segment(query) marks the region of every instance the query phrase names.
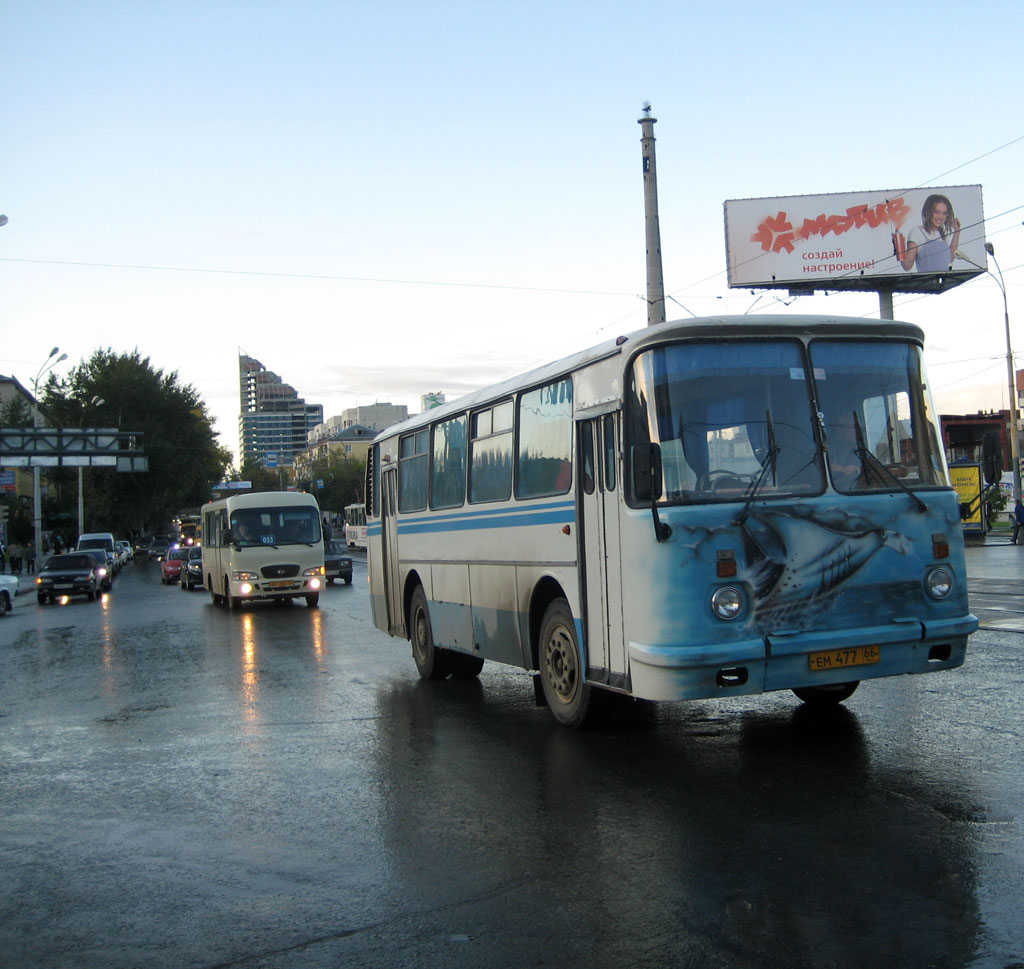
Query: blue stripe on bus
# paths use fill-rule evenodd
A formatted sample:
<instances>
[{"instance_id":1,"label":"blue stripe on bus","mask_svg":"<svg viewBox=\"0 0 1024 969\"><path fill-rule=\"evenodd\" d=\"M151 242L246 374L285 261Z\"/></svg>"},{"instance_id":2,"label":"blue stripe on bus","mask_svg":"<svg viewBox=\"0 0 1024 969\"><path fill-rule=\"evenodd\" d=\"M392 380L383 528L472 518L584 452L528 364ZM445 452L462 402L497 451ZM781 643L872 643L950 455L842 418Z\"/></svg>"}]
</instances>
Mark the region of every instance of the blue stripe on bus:
<instances>
[{"instance_id":1,"label":"blue stripe on bus","mask_svg":"<svg viewBox=\"0 0 1024 969\"><path fill-rule=\"evenodd\" d=\"M398 520L398 529L401 534L415 534L419 533L513 527L553 523L575 523L575 503L570 501L547 505L533 505L467 512L446 513ZM381 527L380 522L368 523L368 535L379 536Z\"/></svg>"}]
</instances>

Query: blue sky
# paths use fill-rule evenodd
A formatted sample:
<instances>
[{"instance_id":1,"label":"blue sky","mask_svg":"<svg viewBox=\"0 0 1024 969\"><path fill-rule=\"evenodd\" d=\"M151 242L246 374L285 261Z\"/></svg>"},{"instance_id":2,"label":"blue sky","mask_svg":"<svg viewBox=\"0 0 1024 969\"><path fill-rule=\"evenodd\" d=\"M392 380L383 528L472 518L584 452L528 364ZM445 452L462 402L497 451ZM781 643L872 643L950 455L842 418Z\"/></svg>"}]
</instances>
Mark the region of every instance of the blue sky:
<instances>
[{"instance_id":1,"label":"blue sky","mask_svg":"<svg viewBox=\"0 0 1024 969\"><path fill-rule=\"evenodd\" d=\"M491 3L58 3L2 3L0 209L11 221L0 232L0 371L29 384L54 343L76 364L100 346L141 353L197 388L214 413L223 445L237 449L237 353L252 354L332 415L351 405L389 399L415 409L420 393L441 390L451 396L645 324L644 218L638 118L647 99L655 113L663 262L670 317L748 310L755 297L726 286L722 203L727 199L981 183L989 238L1005 275L1014 344L1024 354L1024 182L1024 123L1020 121L1022 7L1010 2L909 7L898 4ZM1005 407L1007 397L1002 296L986 275L942 296L896 297L896 316L924 326L938 409L953 412ZM877 296L863 295L758 300L756 310L878 315Z\"/></svg>"}]
</instances>

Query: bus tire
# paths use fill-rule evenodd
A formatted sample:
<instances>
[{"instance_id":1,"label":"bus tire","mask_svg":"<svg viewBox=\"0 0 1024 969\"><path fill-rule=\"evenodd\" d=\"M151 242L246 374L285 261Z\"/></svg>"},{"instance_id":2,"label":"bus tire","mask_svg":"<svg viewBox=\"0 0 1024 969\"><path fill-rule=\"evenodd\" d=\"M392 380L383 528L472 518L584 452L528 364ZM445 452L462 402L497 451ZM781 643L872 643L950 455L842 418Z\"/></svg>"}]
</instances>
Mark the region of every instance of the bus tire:
<instances>
[{"instance_id":1,"label":"bus tire","mask_svg":"<svg viewBox=\"0 0 1024 969\"><path fill-rule=\"evenodd\" d=\"M451 675L453 679L464 680L477 677L484 666L484 658L477 656L463 653L451 652Z\"/></svg>"},{"instance_id":2,"label":"bus tire","mask_svg":"<svg viewBox=\"0 0 1024 969\"><path fill-rule=\"evenodd\" d=\"M240 610L242 599L232 595L230 589L230 583L228 578L225 574L224 581L224 597L229 609L233 611Z\"/></svg>"},{"instance_id":3,"label":"bus tire","mask_svg":"<svg viewBox=\"0 0 1024 969\"><path fill-rule=\"evenodd\" d=\"M451 671L452 661L452 654L435 646L432 635L432 628L425 594L421 586L417 586L412 596L409 612L409 628L413 657L420 675L423 679L438 680L446 678Z\"/></svg>"},{"instance_id":4,"label":"bus tire","mask_svg":"<svg viewBox=\"0 0 1024 969\"><path fill-rule=\"evenodd\" d=\"M813 706L834 706L848 699L855 691L859 685L859 681L798 688L793 688L793 693L806 704Z\"/></svg>"},{"instance_id":5,"label":"bus tire","mask_svg":"<svg viewBox=\"0 0 1024 969\"><path fill-rule=\"evenodd\" d=\"M318 606L319 598L319 593L313 593L305 596L306 603L308 607L312 608L316 608Z\"/></svg>"},{"instance_id":6,"label":"bus tire","mask_svg":"<svg viewBox=\"0 0 1024 969\"><path fill-rule=\"evenodd\" d=\"M214 606L219 606L223 601L223 597L216 592L214 582L212 576L207 575L207 587L209 590L211 595L211 599Z\"/></svg>"},{"instance_id":7,"label":"bus tire","mask_svg":"<svg viewBox=\"0 0 1024 969\"><path fill-rule=\"evenodd\" d=\"M567 601L563 597L553 601L545 611L540 630L539 655L540 676L545 699L556 720L564 726L574 729L597 726L608 720L614 700L612 693L593 687L585 682L585 672L577 639L575 624Z\"/></svg>"}]
</instances>

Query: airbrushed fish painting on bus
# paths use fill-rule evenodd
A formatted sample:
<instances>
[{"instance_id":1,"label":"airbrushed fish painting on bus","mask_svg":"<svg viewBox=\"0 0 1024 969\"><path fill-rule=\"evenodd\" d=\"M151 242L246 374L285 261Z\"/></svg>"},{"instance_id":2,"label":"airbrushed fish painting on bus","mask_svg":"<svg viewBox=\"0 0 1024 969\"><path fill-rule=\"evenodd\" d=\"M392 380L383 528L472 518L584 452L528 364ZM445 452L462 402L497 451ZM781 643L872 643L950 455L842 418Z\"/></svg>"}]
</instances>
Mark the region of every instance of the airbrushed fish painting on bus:
<instances>
[{"instance_id":1,"label":"airbrushed fish painting on bus","mask_svg":"<svg viewBox=\"0 0 1024 969\"><path fill-rule=\"evenodd\" d=\"M376 625L410 640L421 676L476 676L487 658L536 671L539 693L559 721L573 728L600 721L619 697L678 700L792 689L803 702L832 703L848 698L861 680L959 667L977 621L968 611L958 499L951 487L922 362L923 335L916 326L886 321L749 316L698 319L648 328L455 401L387 431L375 441L366 477L371 592Z\"/></svg>"}]
</instances>

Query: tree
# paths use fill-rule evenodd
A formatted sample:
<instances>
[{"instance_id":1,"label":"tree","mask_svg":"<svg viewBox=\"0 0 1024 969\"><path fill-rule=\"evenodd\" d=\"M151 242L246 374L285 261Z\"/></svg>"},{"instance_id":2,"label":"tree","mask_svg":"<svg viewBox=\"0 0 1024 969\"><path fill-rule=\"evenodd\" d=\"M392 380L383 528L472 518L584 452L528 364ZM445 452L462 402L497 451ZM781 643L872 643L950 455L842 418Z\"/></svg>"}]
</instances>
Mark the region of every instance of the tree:
<instances>
[{"instance_id":1,"label":"tree","mask_svg":"<svg viewBox=\"0 0 1024 969\"><path fill-rule=\"evenodd\" d=\"M0 426L14 428L27 428L33 425L32 409L26 400L20 396L16 396L7 401L0 410Z\"/></svg>"},{"instance_id":2,"label":"tree","mask_svg":"<svg viewBox=\"0 0 1024 969\"><path fill-rule=\"evenodd\" d=\"M176 371L166 375L136 350L124 355L100 349L61 379L52 374L46 384L42 401L50 424L66 427L107 427L141 432L141 447L148 460L148 472L119 473L111 469L88 468L84 474L87 530L109 530L123 534L161 528L182 509L197 507L209 499L211 485L220 479L231 462L231 454L219 445L204 403L191 385L181 385ZM78 490L69 486L73 471L51 476L58 487L58 500L66 505L69 494Z\"/></svg>"},{"instance_id":3,"label":"tree","mask_svg":"<svg viewBox=\"0 0 1024 969\"><path fill-rule=\"evenodd\" d=\"M329 453L326 459L319 459L312 464L310 476L298 484L316 496L321 509L339 513L348 505L362 500L365 462L346 456ZM323 481L323 488L317 487L317 481Z\"/></svg>"}]
</instances>

